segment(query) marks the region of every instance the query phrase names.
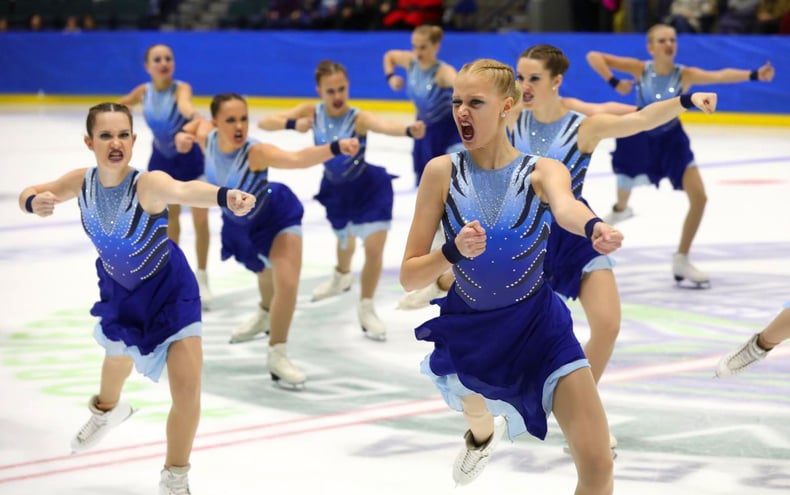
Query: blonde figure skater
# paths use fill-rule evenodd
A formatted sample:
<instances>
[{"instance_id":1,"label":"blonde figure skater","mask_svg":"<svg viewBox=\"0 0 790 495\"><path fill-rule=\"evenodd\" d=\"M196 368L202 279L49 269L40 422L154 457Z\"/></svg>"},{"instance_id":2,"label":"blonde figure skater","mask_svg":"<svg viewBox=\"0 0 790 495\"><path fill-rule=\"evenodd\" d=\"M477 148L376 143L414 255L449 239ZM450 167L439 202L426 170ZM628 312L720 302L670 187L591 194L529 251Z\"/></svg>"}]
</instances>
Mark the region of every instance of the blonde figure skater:
<instances>
[{"instance_id":1,"label":"blonde figure skater","mask_svg":"<svg viewBox=\"0 0 790 495\"><path fill-rule=\"evenodd\" d=\"M71 442L74 453L91 449L112 429L130 417L135 411L121 396L123 386L133 367L154 381L158 381L166 363L172 403L167 422L167 439L165 461L159 484L159 495L189 495L188 474L192 447L200 415L202 355L201 332L201 307L197 282L180 248L166 236L168 205L177 204L203 208L219 205L236 215L244 215L255 206L255 197L236 189L219 188L201 181L181 182L160 171L140 172L129 165L135 140L131 113L125 105L103 103L91 108L87 116L85 144L95 153L97 166L74 170L54 181L25 188L19 196L20 208L42 217L52 216L57 204L77 198L84 230L99 252L96 267L99 280L100 298L91 309L91 314L99 318L93 336L105 350L99 393L89 400L90 417Z\"/></svg>"},{"instance_id":2,"label":"blonde figure skater","mask_svg":"<svg viewBox=\"0 0 790 495\"><path fill-rule=\"evenodd\" d=\"M572 192L570 173L560 161L524 154L511 145L506 134L506 122L519 97L511 67L493 60L480 59L464 66L456 78L453 96L454 117L466 151L438 157L428 163L418 190L415 211L401 267L401 282L406 290L423 287L452 267L456 281L440 305L440 315L415 329L416 338L434 343L433 351L423 360L422 371L434 381L450 407L463 412L469 429L453 467L453 477L457 484L468 484L481 474L504 431L512 438L527 431L539 439L546 438L548 414L554 414L567 439L578 473L576 495L607 495L613 493L613 465L606 418L589 364L575 335L569 310L543 278L543 262L552 217L568 231L586 238L603 255L619 248L623 235L596 217ZM430 251L436 225L441 222L447 242L439 249Z\"/></svg>"},{"instance_id":3,"label":"blonde figure skater","mask_svg":"<svg viewBox=\"0 0 790 495\"><path fill-rule=\"evenodd\" d=\"M188 122L198 116L192 104L192 88L188 83L174 79L175 62L172 48L163 44L154 44L145 51L144 66L151 78L150 82L140 84L118 102L130 106L142 103L144 119L150 128L153 135L153 147L148 167L148 171L159 170L164 171L176 179L186 181L200 178L204 172L203 156L198 146L194 146L188 153L177 153L174 140L175 135ZM200 290L202 304L205 311L210 308L212 300L206 269L209 245L209 233L208 208L191 208L194 229L197 267L196 274ZM169 218L168 227L168 237L178 244L180 237L180 205L171 205L168 209Z\"/></svg>"},{"instance_id":4,"label":"blonde figure skater","mask_svg":"<svg viewBox=\"0 0 790 495\"><path fill-rule=\"evenodd\" d=\"M327 217L337 237L337 264L332 277L314 289L313 300L317 301L338 295L350 289L352 282L351 264L357 237L364 241L365 257L361 278L361 292L357 312L360 325L366 337L379 341L386 340L386 326L376 314L373 299L382 273L383 253L388 230L391 223L394 197L391 176L384 167L369 164L365 159L367 133L372 132L394 136L408 136L418 140L425 135L425 124L419 120L407 125L400 122L381 119L370 112L351 107L349 103L349 80L345 67L336 62L326 60L320 62L316 68L315 77L320 103L303 103L285 112L267 116L259 121L259 127L266 130L293 129L303 132L313 130L316 146L341 138L359 138L360 150L352 156L339 156L326 161L320 190L316 198L325 208Z\"/></svg>"}]
</instances>

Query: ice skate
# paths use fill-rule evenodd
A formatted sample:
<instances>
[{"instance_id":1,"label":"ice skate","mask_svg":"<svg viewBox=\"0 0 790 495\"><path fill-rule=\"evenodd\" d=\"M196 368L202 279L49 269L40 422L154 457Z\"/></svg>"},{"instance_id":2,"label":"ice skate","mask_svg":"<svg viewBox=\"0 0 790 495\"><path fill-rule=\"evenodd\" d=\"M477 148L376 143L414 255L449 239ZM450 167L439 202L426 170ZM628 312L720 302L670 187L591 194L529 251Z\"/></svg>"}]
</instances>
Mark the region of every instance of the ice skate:
<instances>
[{"instance_id":1,"label":"ice skate","mask_svg":"<svg viewBox=\"0 0 790 495\"><path fill-rule=\"evenodd\" d=\"M736 375L744 371L751 366L764 359L770 350L765 350L759 347L758 342L759 334L755 334L745 343L735 350L722 357L718 364L716 372L716 377L728 377Z\"/></svg>"},{"instance_id":2,"label":"ice skate","mask_svg":"<svg viewBox=\"0 0 790 495\"><path fill-rule=\"evenodd\" d=\"M163 469L160 474L159 495L191 495L188 480L188 473L190 465L182 467L177 467L173 466Z\"/></svg>"},{"instance_id":3,"label":"ice skate","mask_svg":"<svg viewBox=\"0 0 790 495\"><path fill-rule=\"evenodd\" d=\"M89 408L92 414L91 418L87 421L73 439L71 443L72 453L78 453L93 448L98 442L106 436L108 432L129 418L129 417L137 411L124 401L119 401L115 407L108 411L103 411L97 408L96 404L98 400L98 396L91 396L89 403Z\"/></svg>"},{"instance_id":4,"label":"ice skate","mask_svg":"<svg viewBox=\"0 0 790 495\"><path fill-rule=\"evenodd\" d=\"M707 274L699 270L689 262L687 254L675 253L673 257L673 273L675 280L679 285L683 280L687 280L693 284L697 288L710 288L710 282Z\"/></svg>"},{"instance_id":5,"label":"ice skate","mask_svg":"<svg viewBox=\"0 0 790 495\"><path fill-rule=\"evenodd\" d=\"M467 485L476 479L482 472L487 465L493 452L507 428L506 420L502 417L496 417L494 420L494 431L491 437L482 445L475 445L472 432L468 429L464 436L465 442L464 446L458 454L453 465L453 478L457 485Z\"/></svg>"},{"instance_id":6,"label":"ice skate","mask_svg":"<svg viewBox=\"0 0 790 495\"><path fill-rule=\"evenodd\" d=\"M260 334L262 336L268 335L270 330L269 323L269 312L259 306L254 316L240 325L233 331L229 341L230 344L246 342L252 340Z\"/></svg>"},{"instance_id":7,"label":"ice skate","mask_svg":"<svg viewBox=\"0 0 790 495\"><path fill-rule=\"evenodd\" d=\"M621 211L616 211L614 205L611 211L603 217L604 222L610 225L614 225L625 220L630 218L634 216L634 213L631 207L627 207Z\"/></svg>"},{"instance_id":8,"label":"ice skate","mask_svg":"<svg viewBox=\"0 0 790 495\"><path fill-rule=\"evenodd\" d=\"M198 269L195 273L198 284L201 303L202 308L205 312L209 310L212 302L213 296L210 290L208 283L207 274L206 270Z\"/></svg>"},{"instance_id":9,"label":"ice skate","mask_svg":"<svg viewBox=\"0 0 790 495\"><path fill-rule=\"evenodd\" d=\"M437 281L424 288L407 293L399 300L398 309L411 310L427 307L430 305L430 301L434 299L444 297L447 295L447 291L441 289L439 286Z\"/></svg>"},{"instance_id":10,"label":"ice skate","mask_svg":"<svg viewBox=\"0 0 790 495\"><path fill-rule=\"evenodd\" d=\"M374 309L373 300L369 298L365 298L360 301L358 307L358 315L359 321L365 336L370 339L378 341L382 341L386 340L386 327L376 314Z\"/></svg>"},{"instance_id":11,"label":"ice skate","mask_svg":"<svg viewBox=\"0 0 790 495\"><path fill-rule=\"evenodd\" d=\"M312 291L312 301L314 302L338 295L342 293L350 290L353 280L353 276L351 272L343 274L335 270L333 273L332 278L323 282Z\"/></svg>"},{"instance_id":12,"label":"ice skate","mask_svg":"<svg viewBox=\"0 0 790 495\"><path fill-rule=\"evenodd\" d=\"M294 389L298 390L303 388L306 380L306 375L287 358L287 344L281 343L269 347L268 354L268 366L270 371L271 377L275 384L283 388Z\"/></svg>"}]
</instances>

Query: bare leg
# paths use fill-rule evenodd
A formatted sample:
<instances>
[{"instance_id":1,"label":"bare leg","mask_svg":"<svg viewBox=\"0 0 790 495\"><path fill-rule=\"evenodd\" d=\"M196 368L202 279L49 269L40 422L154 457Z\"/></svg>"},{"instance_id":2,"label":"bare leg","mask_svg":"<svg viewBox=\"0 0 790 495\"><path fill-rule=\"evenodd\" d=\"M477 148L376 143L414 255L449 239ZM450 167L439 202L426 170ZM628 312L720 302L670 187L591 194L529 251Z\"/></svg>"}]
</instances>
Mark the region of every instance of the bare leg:
<instances>
[{"instance_id":1,"label":"bare leg","mask_svg":"<svg viewBox=\"0 0 790 495\"><path fill-rule=\"evenodd\" d=\"M273 268L264 270L259 276L259 285L262 290L261 295L263 307L269 309L270 319L270 346L286 342L296 305L302 258L302 237L293 233L281 233L276 236L269 255ZM269 274L267 277L273 289L265 295L263 291L264 285L260 280L264 274Z\"/></svg>"},{"instance_id":2,"label":"bare leg","mask_svg":"<svg viewBox=\"0 0 790 495\"><path fill-rule=\"evenodd\" d=\"M209 246L209 242L210 236L209 231L208 208L196 208L192 207L192 215L195 234L195 243L197 262L197 268L200 270L205 270L207 266L207 261Z\"/></svg>"},{"instance_id":3,"label":"bare leg","mask_svg":"<svg viewBox=\"0 0 790 495\"><path fill-rule=\"evenodd\" d=\"M702 178L697 167L693 167L688 167L684 173L682 181L684 190L687 194L689 201L689 208L683 226L682 233L677 253L688 254L695 236L701 223L707 199Z\"/></svg>"},{"instance_id":4,"label":"bare leg","mask_svg":"<svg viewBox=\"0 0 790 495\"><path fill-rule=\"evenodd\" d=\"M613 208L615 212L622 212L627 208L631 193L631 189L624 189L617 187L617 199L616 203Z\"/></svg>"},{"instance_id":5,"label":"bare leg","mask_svg":"<svg viewBox=\"0 0 790 495\"><path fill-rule=\"evenodd\" d=\"M364 244L365 254L365 261L362 269L361 278L361 299L369 298L373 298L382 273L383 259L383 252L387 234L387 230L382 230L369 235L365 240Z\"/></svg>"},{"instance_id":6,"label":"bare leg","mask_svg":"<svg viewBox=\"0 0 790 495\"><path fill-rule=\"evenodd\" d=\"M481 445L488 441L494 433L494 419L491 413L488 411L482 396L478 394L472 394L461 398L463 409L463 414L474 440L477 445Z\"/></svg>"},{"instance_id":7,"label":"bare leg","mask_svg":"<svg viewBox=\"0 0 790 495\"><path fill-rule=\"evenodd\" d=\"M133 362L131 358L127 356L105 356L102 368L100 390L96 406L99 410L106 411L113 409L119 402L122 389L133 368Z\"/></svg>"},{"instance_id":8,"label":"bare leg","mask_svg":"<svg viewBox=\"0 0 790 495\"><path fill-rule=\"evenodd\" d=\"M567 440L576 466L578 479L575 495L611 495L613 491L613 462L609 442L609 436L606 416L598 394L592 374L588 368L582 368L560 379L555 390L553 406L553 412Z\"/></svg>"},{"instance_id":9,"label":"bare leg","mask_svg":"<svg viewBox=\"0 0 790 495\"><path fill-rule=\"evenodd\" d=\"M351 264L356 246L356 237L349 235L347 241L346 249L343 249L341 240L338 240L336 249L337 253L337 264L336 268L337 272L344 274L351 272Z\"/></svg>"},{"instance_id":10,"label":"bare leg","mask_svg":"<svg viewBox=\"0 0 790 495\"><path fill-rule=\"evenodd\" d=\"M202 339L198 337L191 337L172 343L168 349L167 368L172 400L172 404L167 423L167 451L165 463L165 469L174 466L182 467L188 465L195 435L200 418L201 396L201 375L203 358L202 351Z\"/></svg>"},{"instance_id":11,"label":"bare leg","mask_svg":"<svg viewBox=\"0 0 790 495\"><path fill-rule=\"evenodd\" d=\"M179 243L180 235L180 222L181 206L175 204L173 205L168 205L168 221L167 234L170 240L171 240L177 244Z\"/></svg>"},{"instance_id":12,"label":"bare leg","mask_svg":"<svg viewBox=\"0 0 790 495\"><path fill-rule=\"evenodd\" d=\"M620 331L621 313L620 300L614 275L612 270L595 270L584 275L581 282L579 298L586 315L590 330L590 338L584 348L585 354L590 362L593 376L596 383L600 380L613 351L616 339Z\"/></svg>"},{"instance_id":13,"label":"bare leg","mask_svg":"<svg viewBox=\"0 0 790 495\"><path fill-rule=\"evenodd\" d=\"M758 345L764 349L769 350L790 337L790 309L783 309L765 328L759 335Z\"/></svg>"}]
</instances>

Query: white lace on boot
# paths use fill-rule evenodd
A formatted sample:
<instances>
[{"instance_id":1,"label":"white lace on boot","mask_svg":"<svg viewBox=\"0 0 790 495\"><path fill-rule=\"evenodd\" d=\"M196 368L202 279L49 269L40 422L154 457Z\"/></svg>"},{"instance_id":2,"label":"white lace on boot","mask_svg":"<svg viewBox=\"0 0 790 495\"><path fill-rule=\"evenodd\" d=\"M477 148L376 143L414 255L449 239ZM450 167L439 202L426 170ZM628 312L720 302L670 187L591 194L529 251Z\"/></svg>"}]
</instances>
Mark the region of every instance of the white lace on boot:
<instances>
[{"instance_id":1,"label":"white lace on boot","mask_svg":"<svg viewBox=\"0 0 790 495\"><path fill-rule=\"evenodd\" d=\"M736 375L744 371L749 367L765 358L769 351L759 347L758 343L759 334L755 334L745 343L735 350L722 357L718 364L716 372L716 377L727 377Z\"/></svg>"},{"instance_id":2,"label":"white lace on boot","mask_svg":"<svg viewBox=\"0 0 790 495\"><path fill-rule=\"evenodd\" d=\"M99 397L95 395L89 400L89 408L92 414L91 418L87 421L72 440L71 445L73 453L81 452L89 449L93 447L102 439L106 436L109 431L123 422L136 412L126 401L119 401L115 408L108 411L99 410L96 405Z\"/></svg>"},{"instance_id":3,"label":"white lace on boot","mask_svg":"<svg viewBox=\"0 0 790 495\"><path fill-rule=\"evenodd\" d=\"M277 385L287 388L299 389L304 387L306 379L305 373L292 363L287 356L287 344L283 343L279 343L269 347L268 354L268 365L272 379Z\"/></svg>"},{"instance_id":4,"label":"white lace on boot","mask_svg":"<svg viewBox=\"0 0 790 495\"><path fill-rule=\"evenodd\" d=\"M201 301L201 305L203 310L209 310L213 297L208 284L208 279L206 270L197 269L195 273L198 284L200 297Z\"/></svg>"},{"instance_id":5,"label":"white lace on boot","mask_svg":"<svg viewBox=\"0 0 790 495\"><path fill-rule=\"evenodd\" d=\"M471 431L468 429L464 436L465 442L464 446L458 454L453 465L453 478L457 485L465 485L470 483L476 479L482 472L487 465L493 452L507 428L507 423L503 417L496 417L494 420L494 431L491 437L482 445L476 445Z\"/></svg>"},{"instance_id":6,"label":"white lace on boot","mask_svg":"<svg viewBox=\"0 0 790 495\"><path fill-rule=\"evenodd\" d=\"M386 340L386 327L376 314L375 312L373 300L369 298L365 298L360 300L358 307L358 315L359 321L365 336L373 340L382 341Z\"/></svg>"},{"instance_id":7,"label":"white lace on boot","mask_svg":"<svg viewBox=\"0 0 790 495\"><path fill-rule=\"evenodd\" d=\"M250 341L260 334L268 335L270 330L269 321L269 312L258 306L255 315L234 329L229 342L232 344Z\"/></svg>"},{"instance_id":8,"label":"white lace on boot","mask_svg":"<svg viewBox=\"0 0 790 495\"><path fill-rule=\"evenodd\" d=\"M673 274L676 281L679 282L685 279L699 286L705 285L709 284L709 279L707 274L699 270L689 262L687 254L675 253L673 257Z\"/></svg>"},{"instance_id":9,"label":"white lace on boot","mask_svg":"<svg viewBox=\"0 0 790 495\"><path fill-rule=\"evenodd\" d=\"M400 299L398 305L398 309L409 310L424 308L429 306L431 300L438 298L445 297L448 292L440 288L437 280L424 288L409 292Z\"/></svg>"},{"instance_id":10,"label":"white lace on boot","mask_svg":"<svg viewBox=\"0 0 790 495\"><path fill-rule=\"evenodd\" d=\"M351 272L343 274L335 270L331 278L323 282L314 289L312 293L312 301L318 301L341 294L342 292L349 291L352 285L353 280L353 276Z\"/></svg>"},{"instance_id":11,"label":"white lace on boot","mask_svg":"<svg viewBox=\"0 0 790 495\"><path fill-rule=\"evenodd\" d=\"M634 216L632 208L627 206L623 211L616 211L613 206L610 212L603 218L604 222L610 225L614 225L625 220L630 218Z\"/></svg>"},{"instance_id":12,"label":"white lace on boot","mask_svg":"<svg viewBox=\"0 0 790 495\"><path fill-rule=\"evenodd\" d=\"M160 474L159 495L191 495L188 480L188 473L190 465L182 467L173 466L163 469Z\"/></svg>"}]
</instances>

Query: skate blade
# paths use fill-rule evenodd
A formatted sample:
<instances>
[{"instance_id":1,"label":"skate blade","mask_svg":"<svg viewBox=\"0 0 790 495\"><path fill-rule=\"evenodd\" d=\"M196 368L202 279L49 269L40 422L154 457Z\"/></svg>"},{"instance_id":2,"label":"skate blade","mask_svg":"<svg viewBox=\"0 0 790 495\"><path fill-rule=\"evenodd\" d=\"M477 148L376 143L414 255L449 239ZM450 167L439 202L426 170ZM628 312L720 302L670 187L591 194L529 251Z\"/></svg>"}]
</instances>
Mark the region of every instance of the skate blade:
<instances>
[{"instance_id":1,"label":"skate blade","mask_svg":"<svg viewBox=\"0 0 790 495\"><path fill-rule=\"evenodd\" d=\"M298 383L291 383L286 381L282 379L274 373L270 373L272 380L273 384L277 387L284 390L293 391L303 391L306 387L305 385L306 381Z\"/></svg>"},{"instance_id":2,"label":"skate blade","mask_svg":"<svg viewBox=\"0 0 790 495\"><path fill-rule=\"evenodd\" d=\"M386 335L386 334L377 335L373 335L368 332L364 327L362 327L363 335L370 340L372 340L378 342L383 342L387 340Z\"/></svg>"},{"instance_id":3,"label":"skate blade","mask_svg":"<svg viewBox=\"0 0 790 495\"><path fill-rule=\"evenodd\" d=\"M349 292L351 288L350 287L345 289L338 293L321 296L317 296L313 295L311 298L311 302L317 302L326 300L334 298L342 295L345 293Z\"/></svg>"},{"instance_id":4,"label":"skate blade","mask_svg":"<svg viewBox=\"0 0 790 495\"><path fill-rule=\"evenodd\" d=\"M711 288L711 284L709 280L705 281L697 282L686 279L675 275L676 287L684 289L693 289L698 290Z\"/></svg>"}]
</instances>

